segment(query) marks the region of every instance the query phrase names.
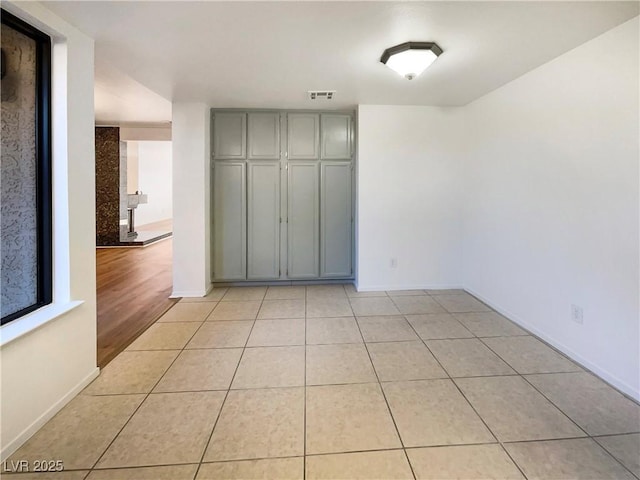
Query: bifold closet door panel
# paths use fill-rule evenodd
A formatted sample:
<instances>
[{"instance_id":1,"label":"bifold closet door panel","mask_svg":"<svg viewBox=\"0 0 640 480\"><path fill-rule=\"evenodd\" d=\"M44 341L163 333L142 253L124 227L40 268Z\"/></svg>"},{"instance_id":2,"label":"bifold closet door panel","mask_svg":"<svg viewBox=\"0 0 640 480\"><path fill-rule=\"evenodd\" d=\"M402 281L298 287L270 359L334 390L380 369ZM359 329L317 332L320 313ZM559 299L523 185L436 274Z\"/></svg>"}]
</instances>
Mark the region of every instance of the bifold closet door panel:
<instances>
[{"instance_id":1,"label":"bifold closet door panel","mask_svg":"<svg viewBox=\"0 0 640 480\"><path fill-rule=\"evenodd\" d=\"M213 171L213 240L214 244L213 253L213 261L214 279L219 280L246 280L246 175L246 166L244 161L216 162Z\"/></svg>"},{"instance_id":2,"label":"bifold closet door panel","mask_svg":"<svg viewBox=\"0 0 640 480\"><path fill-rule=\"evenodd\" d=\"M227 159L231 160L236 159L246 159L246 137L247 133L246 122L247 117L245 113L227 112L216 112L213 117L213 157L218 160Z\"/></svg>"},{"instance_id":3,"label":"bifold closet door panel","mask_svg":"<svg viewBox=\"0 0 640 480\"><path fill-rule=\"evenodd\" d=\"M318 162L288 162L288 199L287 203L288 211L288 255L287 262L289 278L301 279L318 278L319 274L319 169Z\"/></svg>"},{"instance_id":4,"label":"bifold closet door panel","mask_svg":"<svg viewBox=\"0 0 640 480\"><path fill-rule=\"evenodd\" d=\"M248 159L278 160L280 157L280 114L275 112L253 112L248 114Z\"/></svg>"},{"instance_id":5,"label":"bifold closet door panel","mask_svg":"<svg viewBox=\"0 0 640 480\"><path fill-rule=\"evenodd\" d=\"M322 133L321 152L322 159L350 159L352 155L352 139L351 124L352 120L350 115L340 114L321 114Z\"/></svg>"},{"instance_id":6,"label":"bifold closet door panel","mask_svg":"<svg viewBox=\"0 0 640 480\"><path fill-rule=\"evenodd\" d=\"M248 162L247 203L247 278L252 280L271 279L277 279L280 275L280 177L280 166L279 161L271 162L259 160Z\"/></svg>"},{"instance_id":7,"label":"bifold closet door panel","mask_svg":"<svg viewBox=\"0 0 640 480\"><path fill-rule=\"evenodd\" d=\"M322 161L321 166L321 225L320 229L321 237L321 276L325 278L330 277L347 277L352 275L352 171L350 162Z\"/></svg>"},{"instance_id":8,"label":"bifold closet door panel","mask_svg":"<svg viewBox=\"0 0 640 480\"><path fill-rule=\"evenodd\" d=\"M311 113L289 113L287 116L287 148L289 160L314 159L319 159L320 127L320 115Z\"/></svg>"}]
</instances>

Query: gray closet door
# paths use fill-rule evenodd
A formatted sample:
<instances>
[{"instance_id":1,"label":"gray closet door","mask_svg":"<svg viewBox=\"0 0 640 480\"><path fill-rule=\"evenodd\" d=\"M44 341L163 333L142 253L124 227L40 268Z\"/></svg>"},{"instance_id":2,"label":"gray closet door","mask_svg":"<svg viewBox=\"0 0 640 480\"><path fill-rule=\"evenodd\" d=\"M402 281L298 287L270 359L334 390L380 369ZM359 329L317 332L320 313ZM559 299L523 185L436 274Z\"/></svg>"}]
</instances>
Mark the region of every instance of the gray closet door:
<instances>
[{"instance_id":1,"label":"gray closet door","mask_svg":"<svg viewBox=\"0 0 640 480\"><path fill-rule=\"evenodd\" d=\"M260 161L248 161L247 200L248 198L247 219L247 278L252 280L269 279L277 279L280 275L279 269L280 259L279 255L280 241L280 166L279 161Z\"/></svg>"},{"instance_id":2,"label":"gray closet door","mask_svg":"<svg viewBox=\"0 0 640 480\"><path fill-rule=\"evenodd\" d=\"M246 169L245 162L235 161L215 162L213 177L213 234L214 240L213 258L214 279L219 280L241 280L246 279Z\"/></svg>"},{"instance_id":3,"label":"gray closet door","mask_svg":"<svg viewBox=\"0 0 640 480\"><path fill-rule=\"evenodd\" d=\"M308 162L294 161L288 164L288 277L298 279L315 278L319 277L319 167L318 162Z\"/></svg>"},{"instance_id":4,"label":"gray closet door","mask_svg":"<svg viewBox=\"0 0 640 480\"><path fill-rule=\"evenodd\" d=\"M287 117L288 123L287 131L288 135L288 158L292 160L301 159L319 159L319 136L320 132L319 123L320 119L318 114L306 113L289 113Z\"/></svg>"},{"instance_id":5,"label":"gray closet door","mask_svg":"<svg viewBox=\"0 0 640 480\"><path fill-rule=\"evenodd\" d=\"M246 114L233 112L227 113L215 112L213 119L213 155L215 159L242 159L246 158Z\"/></svg>"},{"instance_id":6,"label":"gray closet door","mask_svg":"<svg viewBox=\"0 0 640 480\"><path fill-rule=\"evenodd\" d=\"M350 159L352 154L351 116L342 114L321 114L322 133L321 152L323 159Z\"/></svg>"},{"instance_id":7,"label":"gray closet door","mask_svg":"<svg viewBox=\"0 0 640 480\"><path fill-rule=\"evenodd\" d=\"M276 160L280 158L280 114L272 112L253 112L248 114L248 159L257 159Z\"/></svg>"},{"instance_id":8,"label":"gray closet door","mask_svg":"<svg viewBox=\"0 0 640 480\"><path fill-rule=\"evenodd\" d=\"M352 171L350 162L322 161L321 166L321 225L320 229L321 235L321 277L347 277L352 275Z\"/></svg>"}]
</instances>

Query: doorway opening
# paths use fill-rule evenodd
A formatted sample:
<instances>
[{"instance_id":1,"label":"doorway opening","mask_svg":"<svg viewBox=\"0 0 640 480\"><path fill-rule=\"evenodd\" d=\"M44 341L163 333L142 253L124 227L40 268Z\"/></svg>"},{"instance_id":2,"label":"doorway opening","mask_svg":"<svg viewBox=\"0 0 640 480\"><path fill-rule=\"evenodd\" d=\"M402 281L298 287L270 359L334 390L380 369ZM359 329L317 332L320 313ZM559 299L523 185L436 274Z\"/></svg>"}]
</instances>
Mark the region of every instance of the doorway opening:
<instances>
[{"instance_id":1,"label":"doorway opening","mask_svg":"<svg viewBox=\"0 0 640 480\"><path fill-rule=\"evenodd\" d=\"M96 127L96 234L97 314L97 364L102 368L141 334L176 302L169 297L172 291L172 152L169 126L167 139L159 140L127 136L120 127Z\"/></svg>"}]
</instances>

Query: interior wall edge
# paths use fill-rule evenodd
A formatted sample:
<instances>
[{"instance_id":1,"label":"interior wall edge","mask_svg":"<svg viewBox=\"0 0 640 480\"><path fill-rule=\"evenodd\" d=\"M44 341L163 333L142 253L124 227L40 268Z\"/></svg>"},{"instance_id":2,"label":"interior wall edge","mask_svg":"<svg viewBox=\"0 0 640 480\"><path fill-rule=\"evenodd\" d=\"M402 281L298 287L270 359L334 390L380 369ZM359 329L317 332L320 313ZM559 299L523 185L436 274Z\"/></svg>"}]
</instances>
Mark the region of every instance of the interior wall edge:
<instances>
[{"instance_id":1,"label":"interior wall edge","mask_svg":"<svg viewBox=\"0 0 640 480\"><path fill-rule=\"evenodd\" d=\"M209 172L210 168L209 147L209 105L197 102L173 102L172 107L172 127L173 131L172 150L172 197L173 227L173 292L191 292L201 296L210 285L210 266L208 261L210 253L210 232L209 205L210 193Z\"/></svg>"}]
</instances>

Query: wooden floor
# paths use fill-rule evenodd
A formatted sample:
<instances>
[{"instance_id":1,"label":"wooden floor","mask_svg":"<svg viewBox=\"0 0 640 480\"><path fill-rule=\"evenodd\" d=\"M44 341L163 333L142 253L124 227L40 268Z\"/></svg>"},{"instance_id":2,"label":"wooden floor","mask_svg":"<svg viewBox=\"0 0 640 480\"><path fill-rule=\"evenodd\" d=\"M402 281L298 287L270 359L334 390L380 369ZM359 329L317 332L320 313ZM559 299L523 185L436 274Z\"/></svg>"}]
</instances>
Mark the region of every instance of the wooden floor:
<instances>
[{"instance_id":1,"label":"wooden floor","mask_svg":"<svg viewBox=\"0 0 640 480\"><path fill-rule=\"evenodd\" d=\"M136 231L160 231L164 230L168 231L172 231L172 219L164 220L152 223L141 225L136 226Z\"/></svg>"},{"instance_id":2,"label":"wooden floor","mask_svg":"<svg viewBox=\"0 0 640 480\"><path fill-rule=\"evenodd\" d=\"M141 248L116 248L96 249L97 273L97 328L98 366L102 368L144 331L161 315L174 304L175 300L169 299L172 289L172 238Z\"/></svg>"}]
</instances>

